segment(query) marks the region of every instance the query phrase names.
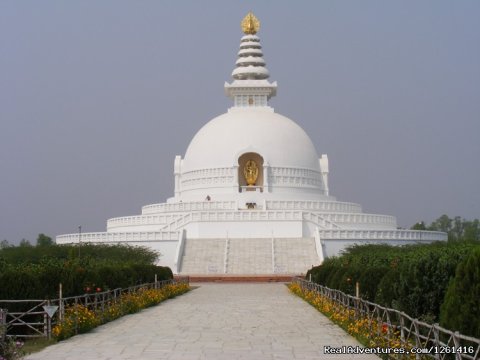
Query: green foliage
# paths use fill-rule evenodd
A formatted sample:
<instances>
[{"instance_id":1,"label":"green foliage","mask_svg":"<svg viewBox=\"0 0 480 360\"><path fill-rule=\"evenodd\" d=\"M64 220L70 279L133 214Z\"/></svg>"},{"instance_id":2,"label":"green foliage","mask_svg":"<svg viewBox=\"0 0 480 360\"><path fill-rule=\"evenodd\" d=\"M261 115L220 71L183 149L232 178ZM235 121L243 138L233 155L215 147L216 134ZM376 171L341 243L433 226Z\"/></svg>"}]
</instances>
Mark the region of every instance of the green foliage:
<instances>
[{"instance_id":1,"label":"green foliage","mask_svg":"<svg viewBox=\"0 0 480 360\"><path fill-rule=\"evenodd\" d=\"M385 275L389 270L389 268L385 266L373 266L371 267L365 267L363 271L360 272L360 276L357 281L361 284L360 291L362 298L369 301L374 301L376 297L378 285Z\"/></svg>"},{"instance_id":2,"label":"green foliage","mask_svg":"<svg viewBox=\"0 0 480 360\"><path fill-rule=\"evenodd\" d=\"M411 227L410 229L413 230L427 230L425 223L422 221L420 222L418 222Z\"/></svg>"},{"instance_id":3,"label":"green foliage","mask_svg":"<svg viewBox=\"0 0 480 360\"><path fill-rule=\"evenodd\" d=\"M432 320L438 319L441 305L450 279L454 276L456 266L476 248L480 248L480 244L463 242L439 242L425 245L407 245L402 247L385 245L356 245L349 248L339 257L325 259L323 264L310 270L306 277L312 276L312 280L328 287L338 289L352 295L355 295L355 283L359 281L361 297L388 307L392 307L406 312L412 316Z\"/></svg>"},{"instance_id":4,"label":"green foliage","mask_svg":"<svg viewBox=\"0 0 480 360\"><path fill-rule=\"evenodd\" d=\"M391 308L398 308L398 298L399 300L398 291L398 285L400 281L400 272L396 269L389 269L379 281L376 292L375 297L375 302Z\"/></svg>"},{"instance_id":5,"label":"green foliage","mask_svg":"<svg viewBox=\"0 0 480 360\"><path fill-rule=\"evenodd\" d=\"M54 243L51 237L45 235L45 234L42 233L38 235L37 240L37 246L49 246L54 245Z\"/></svg>"},{"instance_id":6,"label":"green foliage","mask_svg":"<svg viewBox=\"0 0 480 360\"><path fill-rule=\"evenodd\" d=\"M428 228L428 230L435 231L440 231L448 233L452 230L452 222L454 221L447 216L445 214L441 216L431 224Z\"/></svg>"},{"instance_id":7,"label":"green foliage","mask_svg":"<svg viewBox=\"0 0 480 360\"><path fill-rule=\"evenodd\" d=\"M25 352L22 348L23 348L24 344L22 341L11 338L6 338L4 342L1 338L0 341L0 360L19 360L24 358Z\"/></svg>"},{"instance_id":8,"label":"green foliage","mask_svg":"<svg viewBox=\"0 0 480 360\"><path fill-rule=\"evenodd\" d=\"M476 219L472 221L469 221L458 216L452 219L445 215L443 215L429 225L426 230L437 231L442 231L448 233L448 241L466 241L471 242L480 241L480 221Z\"/></svg>"},{"instance_id":9,"label":"green foliage","mask_svg":"<svg viewBox=\"0 0 480 360\"><path fill-rule=\"evenodd\" d=\"M116 245L102 245L82 244L80 248L80 258L78 245L49 245L48 237L39 236L40 241L36 247L29 246L7 247L0 250L0 299L39 299L54 298L58 296L58 285L62 283L64 296L71 296L85 293L86 289L111 289L121 287L128 287L135 284L153 281L156 273L159 280L170 279L173 275L170 269L154 265L159 255L147 248Z\"/></svg>"},{"instance_id":10,"label":"green foliage","mask_svg":"<svg viewBox=\"0 0 480 360\"><path fill-rule=\"evenodd\" d=\"M3 239L5 240L0 241L0 250L6 248L7 248L11 246L8 241L9 240Z\"/></svg>"},{"instance_id":11,"label":"green foliage","mask_svg":"<svg viewBox=\"0 0 480 360\"><path fill-rule=\"evenodd\" d=\"M79 252L79 245L31 246L6 247L0 250L0 258L5 260L6 263L14 265L29 264L37 264L50 261L61 261L74 260L85 266L89 266L100 262L113 263L136 263L151 264L155 263L158 258L158 254L148 248L119 245L105 245L81 244Z\"/></svg>"},{"instance_id":12,"label":"green foliage","mask_svg":"<svg viewBox=\"0 0 480 360\"><path fill-rule=\"evenodd\" d=\"M32 247L31 242L30 244L29 240L25 239L22 239L20 242L19 247Z\"/></svg>"},{"instance_id":13,"label":"green foliage","mask_svg":"<svg viewBox=\"0 0 480 360\"><path fill-rule=\"evenodd\" d=\"M447 328L475 337L480 338L480 305L479 301L480 297L480 248L478 248L473 252L463 261L459 263L455 273L455 277L451 280L443 303L441 307L440 320L441 325Z\"/></svg>"}]
</instances>

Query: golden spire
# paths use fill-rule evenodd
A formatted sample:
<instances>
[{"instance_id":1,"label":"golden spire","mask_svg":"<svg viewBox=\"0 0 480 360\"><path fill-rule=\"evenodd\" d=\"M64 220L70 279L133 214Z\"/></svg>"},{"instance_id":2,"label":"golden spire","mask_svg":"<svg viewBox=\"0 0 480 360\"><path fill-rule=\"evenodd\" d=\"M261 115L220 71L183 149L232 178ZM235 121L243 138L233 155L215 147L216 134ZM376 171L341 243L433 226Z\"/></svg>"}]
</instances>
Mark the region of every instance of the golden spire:
<instances>
[{"instance_id":1,"label":"golden spire","mask_svg":"<svg viewBox=\"0 0 480 360\"><path fill-rule=\"evenodd\" d=\"M257 33L260 27L260 23L259 21L252 12L249 12L242 21L241 24L242 31L246 34L250 34L252 35Z\"/></svg>"}]
</instances>

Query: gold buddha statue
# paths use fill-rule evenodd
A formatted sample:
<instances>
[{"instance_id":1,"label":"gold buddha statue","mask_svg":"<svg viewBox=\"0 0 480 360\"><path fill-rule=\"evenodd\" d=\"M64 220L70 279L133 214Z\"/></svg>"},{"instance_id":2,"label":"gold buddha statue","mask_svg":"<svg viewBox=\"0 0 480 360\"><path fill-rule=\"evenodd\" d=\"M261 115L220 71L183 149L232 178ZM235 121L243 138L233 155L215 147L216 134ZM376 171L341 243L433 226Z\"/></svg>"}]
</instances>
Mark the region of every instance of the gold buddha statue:
<instances>
[{"instance_id":1,"label":"gold buddha statue","mask_svg":"<svg viewBox=\"0 0 480 360\"><path fill-rule=\"evenodd\" d=\"M254 186L258 177L259 170L257 165L255 161L253 160L249 160L245 163L243 171L244 175L244 176L248 186Z\"/></svg>"}]
</instances>

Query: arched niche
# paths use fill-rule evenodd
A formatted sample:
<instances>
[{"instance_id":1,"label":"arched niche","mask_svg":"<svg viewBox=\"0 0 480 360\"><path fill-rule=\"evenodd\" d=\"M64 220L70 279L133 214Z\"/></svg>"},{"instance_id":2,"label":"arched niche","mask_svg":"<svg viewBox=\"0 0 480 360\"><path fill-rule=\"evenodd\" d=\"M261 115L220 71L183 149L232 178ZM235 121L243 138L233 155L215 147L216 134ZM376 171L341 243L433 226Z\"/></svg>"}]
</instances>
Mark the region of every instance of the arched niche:
<instances>
[{"instance_id":1,"label":"arched niche","mask_svg":"<svg viewBox=\"0 0 480 360\"><path fill-rule=\"evenodd\" d=\"M248 152L241 155L238 159L238 180L239 186L240 191L246 190L247 191L252 190L256 191L258 189L263 190L264 183L264 179L263 168L264 160L262 156L257 153L252 152ZM254 162L256 167L258 170L258 174L255 183L249 185L245 176L244 172L247 165L250 161Z\"/></svg>"}]
</instances>

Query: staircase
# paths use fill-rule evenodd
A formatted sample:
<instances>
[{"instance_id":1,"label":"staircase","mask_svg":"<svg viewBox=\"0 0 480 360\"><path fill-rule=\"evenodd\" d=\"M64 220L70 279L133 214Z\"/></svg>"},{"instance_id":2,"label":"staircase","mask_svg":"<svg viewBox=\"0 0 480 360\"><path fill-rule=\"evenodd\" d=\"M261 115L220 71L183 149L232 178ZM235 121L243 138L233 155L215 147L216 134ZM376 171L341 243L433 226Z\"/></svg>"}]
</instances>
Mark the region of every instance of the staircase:
<instances>
[{"instance_id":1,"label":"staircase","mask_svg":"<svg viewBox=\"0 0 480 360\"><path fill-rule=\"evenodd\" d=\"M227 264L227 274L273 274L272 257L272 252L271 239L267 238L237 238L235 239L230 239L230 245Z\"/></svg>"},{"instance_id":2,"label":"staircase","mask_svg":"<svg viewBox=\"0 0 480 360\"><path fill-rule=\"evenodd\" d=\"M315 242L314 238L276 238L274 241L274 251L275 273L281 274L282 273L299 274L304 273L314 265L319 265L320 262L316 252Z\"/></svg>"},{"instance_id":3,"label":"staircase","mask_svg":"<svg viewBox=\"0 0 480 360\"><path fill-rule=\"evenodd\" d=\"M184 249L180 271L181 273L190 274L224 274L225 247L226 239L186 239Z\"/></svg>"},{"instance_id":4,"label":"staircase","mask_svg":"<svg viewBox=\"0 0 480 360\"><path fill-rule=\"evenodd\" d=\"M232 238L228 239L186 239L180 270L181 274L233 275L237 274L244 275L287 274L299 274L304 273L314 265L319 265L319 260L316 252L314 238L258 238Z\"/></svg>"}]
</instances>

